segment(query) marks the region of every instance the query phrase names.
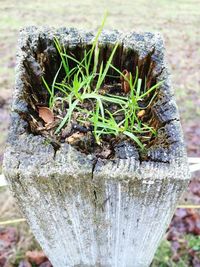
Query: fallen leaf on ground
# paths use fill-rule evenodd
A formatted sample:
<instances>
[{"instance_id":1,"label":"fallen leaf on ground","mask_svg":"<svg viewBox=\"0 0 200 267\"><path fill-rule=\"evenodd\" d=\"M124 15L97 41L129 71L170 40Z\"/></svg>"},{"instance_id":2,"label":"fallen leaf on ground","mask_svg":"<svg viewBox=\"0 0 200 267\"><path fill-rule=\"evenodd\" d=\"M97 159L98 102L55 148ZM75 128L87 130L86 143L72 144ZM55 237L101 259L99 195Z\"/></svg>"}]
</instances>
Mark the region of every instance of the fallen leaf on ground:
<instances>
[{"instance_id":1,"label":"fallen leaf on ground","mask_svg":"<svg viewBox=\"0 0 200 267\"><path fill-rule=\"evenodd\" d=\"M7 261L8 256L5 252L5 254L0 254L0 266L3 266L4 267Z\"/></svg>"},{"instance_id":2,"label":"fallen leaf on ground","mask_svg":"<svg viewBox=\"0 0 200 267\"><path fill-rule=\"evenodd\" d=\"M184 235L187 234L200 235L200 216L198 212L194 210L190 209L185 209L181 208L176 210L176 212L173 218L168 231L167 236L167 240L171 242L171 246L172 252L173 253L172 260L177 263L185 252L186 250L189 254L191 258L191 265L189 266L200 267L199 263L196 257L198 254L199 250L195 251L195 250L189 247L187 240L184 239Z\"/></svg>"},{"instance_id":3,"label":"fallen leaf on ground","mask_svg":"<svg viewBox=\"0 0 200 267\"><path fill-rule=\"evenodd\" d=\"M200 198L200 181L196 180L192 180L189 186L190 190L192 193Z\"/></svg>"},{"instance_id":4,"label":"fallen leaf on ground","mask_svg":"<svg viewBox=\"0 0 200 267\"><path fill-rule=\"evenodd\" d=\"M7 248L16 243L18 239L18 237L16 229L13 227L10 227L6 228L0 228L0 239L2 251Z\"/></svg>"},{"instance_id":5,"label":"fallen leaf on ground","mask_svg":"<svg viewBox=\"0 0 200 267\"><path fill-rule=\"evenodd\" d=\"M20 261L20 262L18 267L32 267L32 266L28 261L24 260Z\"/></svg>"},{"instance_id":6,"label":"fallen leaf on ground","mask_svg":"<svg viewBox=\"0 0 200 267\"><path fill-rule=\"evenodd\" d=\"M48 261L44 262L38 267L52 267L51 263Z\"/></svg>"},{"instance_id":7,"label":"fallen leaf on ground","mask_svg":"<svg viewBox=\"0 0 200 267\"><path fill-rule=\"evenodd\" d=\"M39 115L40 119L41 117L43 121L48 124L53 122L54 120L54 115L52 111L52 110L47 107L38 107Z\"/></svg>"},{"instance_id":8,"label":"fallen leaf on ground","mask_svg":"<svg viewBox=\"0 0 200 267\"><path fill-rule=\"evenodd\" d=\"M73 134L69 137L65 139L67 140L66 141L70 144L74 144L77 140L82 139L80 138L84 136L84 133L77 132Z\"/></svg>"},{"instance_id":9,"label":"fallen leaf on ground","mask_svg":"<svg viewBox=\"0 0 200 267\"><path fill-rule=\"evenodd\" d=\"M29 261L38 265L39 265L47 260L47 258L43 251L38 251L34 250L36 251L30 251L26 252L26 256L28 260Z\"/></svg>"},{"instance_id":10,"label":"fallen leaf on ground","mask_svg":"<svg viewBox=\"0 0 200 267\"><path fill-rule=\"evenodd\" d=\"M0 228L0 266L3 267L9 267L8 263L9 255L10 257L10 252L16 244L18 240L18 235L16 229L13 227L10 227L6 228Z\"/></svg>"},{"instance_id":11,"label":"fallen leaf on ground","mask_svg":"<svg viewBox=\"0 0 200 267\"><path fill-rule=\"evenodd\" d=\"M177 240L177 239L180 235L181 234L189 234L200 235L200 214L191 209L177 209L177 210L170 225L169 231L168 234L168 240Z\"/></svg>"}]
</instances>

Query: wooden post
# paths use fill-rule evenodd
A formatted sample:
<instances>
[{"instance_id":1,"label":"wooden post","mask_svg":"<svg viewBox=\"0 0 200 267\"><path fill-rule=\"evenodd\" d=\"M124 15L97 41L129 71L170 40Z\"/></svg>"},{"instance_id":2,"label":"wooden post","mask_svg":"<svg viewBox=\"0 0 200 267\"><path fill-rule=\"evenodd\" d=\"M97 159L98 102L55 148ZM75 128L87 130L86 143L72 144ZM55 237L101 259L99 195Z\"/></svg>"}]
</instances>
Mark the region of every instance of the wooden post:
<instances>
[{"instance_id":1,"label":"wooden post","mask_svg":"<svg viewBox=\"0 0 200 267\"><path fill-rule=\"evenodd\" d=\"M44 69L50 82L54 76L60 63L53 41L55 34L62 44L75 53L83 51L91 42L94 37L92 33L63 28L58 30L43 28L30 27L21 31L17 56L16 79L16 85L11 117L12 118L6 151L4 159L4 174L9 181L13 192L30 225L32 231L52 263L54 267L148 267L172 217L178 200L189 181L189 176L187 160L177 108L174 98L164 54L164 48L163 41L159 34L146 33L142 34L133 33L123 34L117 31L102 32L99 42L101 56L106 60L115 42L121 43L113 62L122 69L130 69L139 66L139 72L142 78L147 77L149 81L163 82L151 110L152 117L159 126L158 135L155 142L142 157L139 152L130 153L132 147L127 143L121 147L123 153L117 153L113 159L104 159L96 158L92 155L85 155L66 143L57 148L45 141L44 137L31 133L30 116L35 112L32 105L36 98L41 98L44 93L41 88L41 77Z\"/></svg>"}]
</instances>

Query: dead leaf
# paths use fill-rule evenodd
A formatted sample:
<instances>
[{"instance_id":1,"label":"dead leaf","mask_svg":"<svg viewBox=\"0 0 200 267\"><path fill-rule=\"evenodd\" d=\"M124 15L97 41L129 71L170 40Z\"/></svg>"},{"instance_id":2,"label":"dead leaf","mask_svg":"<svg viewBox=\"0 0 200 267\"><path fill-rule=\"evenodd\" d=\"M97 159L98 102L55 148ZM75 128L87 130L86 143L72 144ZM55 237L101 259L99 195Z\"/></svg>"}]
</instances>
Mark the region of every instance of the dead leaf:
<instances>
[{"instance_id":1,"label":"dead leaf","mask_svg":"<svg viewBox=\"0 0 200 267\"><path fill-rule=\"evenodd\" d=\"M20 261L20 262L18 267L32 267L32 266L27 260L24 260Z\"/></svg>"},{"instance_id":2,"label":"dead leaf","mask_svg":"<svg viewBox=\"0 0 200 267\"><path fill-rule=\"evenodd\" d=\"M39 265L47 260L47 258L43 251L38 251L34 250L36 251L28 251L26 252L26 256L29 261L38 265Z\"/></svg>"},{"instance_id":3,"label":"dead leaf","mask_svg":"<svg viewBox=\"0 0 200 267\"><path fill-rule=\"evenodd\" d=\"M191 192L195 195L200 198L200 181L196 180L192 180L189 186Z\"/></svg>"},{"instance_id":4,"label":"dead leaf","mask_svg":"<svg viewBox=\"0 0 200 267\"><path fill-rule=\"evenodd\" d=\"M177 209L177 210L170 225L170 226L167 239L170 240L174 240L181 234L189 234L200 235L200 217L199 213L194 210L190 209Z\"/></svg>"},{"instance_id":5,"label":"dead leaf","mask_svg":"<svg viewBox=\"0 0 200 267\"><path fill-rule=\"evenodd\" d=\"M128 93L130 91L130 87L129 83L130 79L130 72L127 72L129 71L125 69L125 70L122 71L122 74L125 76L120 76L121 83L122 89L125 93Z\"/></svg>"},{"instance_id":6,"label":"dead leaf","mask_svg":"<svg viewBox=\"0 0 200 267\"><path fill-rule=\"evenodd\" d=\"M52 267L51 263L48 261L46 261L42 263L39 267Z\"/></svg>"},{"instance_id":7,"label":"dead leaf","mask_svg":"<svg viewBox=\"0 0 200 267\"><path fill-rule=\"evenodd\" d=\"M5 263L6 265L8 255L6 253L2 255L0 255L0 266L5 266Z\"/></svg>"},{"instance_id":8,"label":"dead leaf","mask_svg":"<svg viewBox=\"0 0 200 267\"><path fill-rule=\"evenodd\" d=\"M140 110L137 114L138 118L140 118L144 116L145 114L145 110Z\"/></svg>"},{"instance_id":9,"label":"dead leaf","mask_svg":"<svg viewBox=\"0 0 200 267\"><path fill-rule=\"evenodd\" d=\"M15 245L18 239L18 237L16 229L13 227L9 227L7 228L1 228L0 231L0 236L1 248L4 249L5 249L12 246L14 243Z\"/></svg>"},{"instance_id":10,"label":"dead leaf","mask_svg":"<svg viewBox=\"0 0 200 267\"><path fill-rule=\"evenodd\" d=\"M66 137L66 141L70 144L74 144L76 141L82 139L80 138L84 136L84 133L77 132L73 134L67 138Z\"/></svg>"},{"instance_id":11,"label":"dead leaf","mask_svg":"<svg viewBox=\"0 0 200 267\"><path fill-rule=\"evenodd\" d=\"M10 255L11 251L13 251L14 247L15 247L18 240L18 234L16 228L12 227L2 228L0 226L0 266L9 267L8 259Z\"/></svg>"},{"instance_id":12,"label":"dead leaf","mask_svg":"<svg viewBox=\"0 0 200 267\"><path fill-rule=\"evenodd\" d=\"M53 122L54 120L54 115L52 111L52 110L47 107L38 107L39 113L39 117L42 118L43 121L48 124Z\"/></svg>"},{"instance_id":13,"label":"dead leaf","mask_svg":"<svg viewBox=\"0 0 200 267\"><path fill-rule=\"evenodd\" d=\"M176 210L176 212L175 216L182 219L183 217L184 219L187 215L187 210L183 208L180 208Z\"/></svg>"}]
</instances>

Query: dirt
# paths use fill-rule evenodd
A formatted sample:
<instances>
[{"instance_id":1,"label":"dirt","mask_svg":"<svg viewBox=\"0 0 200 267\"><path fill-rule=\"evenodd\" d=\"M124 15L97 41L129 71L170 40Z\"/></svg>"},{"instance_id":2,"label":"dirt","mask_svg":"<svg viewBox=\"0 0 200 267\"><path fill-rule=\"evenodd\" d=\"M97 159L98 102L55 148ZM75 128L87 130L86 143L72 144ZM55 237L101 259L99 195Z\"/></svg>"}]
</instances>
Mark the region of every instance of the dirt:
<instances>
[{"instance_id":1,"label":"dirt","mask_svg":"<svg viewBox=\"0 0 200 267\"><path fill-rule=\"evenodd\" d=\"M113 158L117 154L121 159L123 153L121 148L128 140L130 148L134 149L134 147L138 145L133 141L122 134L116 136L112 134L103 134L99 144L98 145L94 135L94 126L89 120L87 113L75 111L72 115L71 121L61 129L60 134L55 134L56 130L61 122L60 117L64 118L66 114L66 109L68 109L68 102L56 101L54 106L53 111L47 107L37 106L39 107L34 107L38 112L39 116L38 118L32 117L30 123L32 132L46 137L47 141L51 142L57 149L60 145L60 143L68 143L75 147L80 151L86 154L93 153L96 157L105 158ZM148 105L155 93L148 96L139 103L141 109L137 114L137 119L151 127L152 122L154 121L151 117L151 106ZM110 85L106 84L103 88L99 90L99 95L109 96L113 95L114 96L130 97L130 90L123 92L125 91L123 87L124 81L120 84ZM106 107L108 111L117 115L113 115L117 124L124 119L124 114L115 113L120 109L119 105L111 103ZM148 147L153 144L155 137L151 132L139 134L138 138ZM92 112L97 102L86 100L78 105L79 108ZM63 97L65 96L60 94L55 97ZM141 107L149 106L146 110ZM105 115L105 119L109 119L109 117ZM155 131L158 130L154 128Z\"/></svg>"}]
</instances>

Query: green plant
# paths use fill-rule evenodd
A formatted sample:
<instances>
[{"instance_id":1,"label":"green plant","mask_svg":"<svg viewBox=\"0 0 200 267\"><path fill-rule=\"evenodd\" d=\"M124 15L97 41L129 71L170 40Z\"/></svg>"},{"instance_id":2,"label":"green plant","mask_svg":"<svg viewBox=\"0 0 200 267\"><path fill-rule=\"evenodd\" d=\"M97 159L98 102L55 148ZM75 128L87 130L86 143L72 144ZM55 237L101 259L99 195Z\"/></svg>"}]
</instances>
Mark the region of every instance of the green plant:
<instances>
[{"instance_id":1,"label":"green plant","mask_svg":"<svg viewBox=\"0 0 200 267\"><path fill-rule=\"evenodd\" d=\"M192 258L200 259L200 244L199 246L200 237L190 234L186 234L181 237L181 238L177 239L177 242L179 242L180 246L176 252L175 256L179 256L178 257L174 262L174 254L173 243L170 242L165 239L162 241L160 245L155 254L154 259L151 265L151 267L181 267L194 266L191 263Z\"/></svg>"},{"instance_id":2,"label":"green plant","mask_svg":"<svg viewBox=\"0 0 200 267\"><path fill-rule=\"evenodd\" d=\"M134 79L130 72L129 77L125 76L123 72L116 68L112 63L115 54L119 45L118 43L114 46L110 56L106 62L99 62L99 56L98 39L105 22L105 17L99 30L89 51L85 50L83 59L79 60L65 50L55 36L54 42L61 59L61 64L50 87L43 77L44 84L49 93L49 106L52 110L57 100L60 100L67 105L67 111L54 134L59 134L62 128L71 122L74 113L79 114L76 118L77 122L83 125L89 122L92 127L93 134L97 143L99 145L104 135L112 135L117 136L122 134L133 140L142 150L144 146L140 139L149 139L151 135L156 135L155 129L142 122L138 116L138 112L147 108L151 103L156 95L156 91L150 98L146 107L140 107L140 102L144 102L161 83L159 83L148 89L142 87L142 81L139 77L138 68L136 68L136 74ZM108 72L111 68L118 74L117 79L123 78L130 90L129 94L123 95L118 95L100 92L104 85L105 78L109 76ZM60 82L56 82L61 69L65 70L65 78ZM84 107L85 103L91 103L91 108L87 109ZM55 90L63 94L62 98L58 97ZM76 65L71 70L69 62ZM115 108L114 112L111 107Z\"/></svg>"},{"instance_id":3,"label":"green plant","mask_svg":"<svg viewBox=\"0 0 200 267\"><path fill-rule=\"evenodd\" d=\"M200 257L200 236L196 236L189 234L191 235L187 234L189 235L186 235L186 239L188 242L188 247L197 252L198 252L198 253Z\"/></svg>"}]
</instances>

